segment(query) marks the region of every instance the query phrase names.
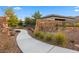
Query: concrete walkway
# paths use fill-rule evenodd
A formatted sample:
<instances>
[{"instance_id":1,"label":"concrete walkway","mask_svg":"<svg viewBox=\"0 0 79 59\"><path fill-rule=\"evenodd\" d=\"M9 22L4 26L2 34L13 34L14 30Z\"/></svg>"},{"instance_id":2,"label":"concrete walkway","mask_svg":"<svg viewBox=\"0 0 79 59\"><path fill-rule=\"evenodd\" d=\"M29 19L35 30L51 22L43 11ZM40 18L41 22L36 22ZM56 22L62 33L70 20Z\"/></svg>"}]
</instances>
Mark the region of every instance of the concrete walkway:
<instances>
[{"instance_id":1,"label":"concrete walkway","mask_svg":"<svg viewBox=\"0 0 79 59\"><path fill-rule=\"evenodd\" d=\"M16 40L19 47L22 51L22 52L27 53L75 53L79 51L76 51L64 48L59 47L52 45L39 41L34 38L31 37L26 30L19 30L21 31L18 35Z\"/></svg>"}]
</instances>

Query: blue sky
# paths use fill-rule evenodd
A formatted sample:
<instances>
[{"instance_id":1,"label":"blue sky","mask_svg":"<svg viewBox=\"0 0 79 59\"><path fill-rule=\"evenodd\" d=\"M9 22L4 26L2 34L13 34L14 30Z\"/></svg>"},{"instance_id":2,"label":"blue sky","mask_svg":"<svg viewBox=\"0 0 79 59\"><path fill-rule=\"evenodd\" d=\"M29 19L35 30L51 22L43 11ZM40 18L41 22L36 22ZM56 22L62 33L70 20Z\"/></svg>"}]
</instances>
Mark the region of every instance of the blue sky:
<instances>
[{"instance_id":1,"label":"blue sky","mask_svg":"<svg viewBox=\"0 0 79 59\"><path fill-rule=\"evenodd\" d=\"M13 8L13 9L15 13L19 19L24 19L26 17L31 17L34 13L34 12L39 10L42 15L44 16L52 14L54 14L66 16L79 16L79 6L0 6L0 16L3 16L4 14L4 9L9 7Z\"/></svg>"}]
</instances>

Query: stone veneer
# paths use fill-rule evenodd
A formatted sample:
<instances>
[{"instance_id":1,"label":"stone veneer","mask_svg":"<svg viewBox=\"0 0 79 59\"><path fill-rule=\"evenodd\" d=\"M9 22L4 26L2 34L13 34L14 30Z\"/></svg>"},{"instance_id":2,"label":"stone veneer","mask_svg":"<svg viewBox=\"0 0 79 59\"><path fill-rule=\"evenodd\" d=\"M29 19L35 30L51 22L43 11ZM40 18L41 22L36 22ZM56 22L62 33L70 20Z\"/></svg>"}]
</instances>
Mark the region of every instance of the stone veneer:
<instances>
[{"instance_id":1,"label":"stone veneer","mask_svg":"<svg viewBox=\"0 0 79 59\"><path fill-rule=\"evenodd\" d=\"M4 49L3 47L7 46L5 47L7 47L10 37L9 33L9 29L7 21L7 17L2 17L4 16L1 17L0 15L0 51Z\"/></svg>"},{"instance_id":2,"label":"stone veneer","mask_svg":"<svg viewBox=\"0 0 79 59\"><path fill-rule=\"evenodd\" d=\"M0 17L0 32L4 33L9 35L9 29L7 21L7 17Z\"/></svg>"},{"instance_id":3,"label":"stone veneer","mask_svg":"<svg viewBox=\"0 0 79 59\"><path fill-rule=\"evenodd\" d=\"M52 32L56 29L55 26L58 25L62 25L62 22L64 21L60 21L50 20L44 20L38 19L36 22L35 31L40 31L40 30L48 32Z\"/></svg>"}]
</instances>

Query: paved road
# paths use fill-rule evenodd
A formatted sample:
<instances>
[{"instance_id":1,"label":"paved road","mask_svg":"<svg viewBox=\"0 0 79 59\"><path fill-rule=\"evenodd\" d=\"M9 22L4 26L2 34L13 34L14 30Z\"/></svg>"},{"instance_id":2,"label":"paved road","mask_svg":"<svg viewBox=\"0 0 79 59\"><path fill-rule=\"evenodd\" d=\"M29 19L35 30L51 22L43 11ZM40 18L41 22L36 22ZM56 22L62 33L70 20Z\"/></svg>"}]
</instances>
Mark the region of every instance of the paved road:
<instances>
[{"instance_id":1,"label":"paved road","mask_svg":"<svg viewBox=\"0 0 79 59\"><path fill-rule=\"evenodd\" d=\"M37 40L31 37L26 30L19 30L21 31L18 35L16 40L19 47L22 51L22 52L27 53L69 53L67 52L74 53L79 51L76 51L64 48L59 47L45 43Z\"/></svg>"}]
</instances>

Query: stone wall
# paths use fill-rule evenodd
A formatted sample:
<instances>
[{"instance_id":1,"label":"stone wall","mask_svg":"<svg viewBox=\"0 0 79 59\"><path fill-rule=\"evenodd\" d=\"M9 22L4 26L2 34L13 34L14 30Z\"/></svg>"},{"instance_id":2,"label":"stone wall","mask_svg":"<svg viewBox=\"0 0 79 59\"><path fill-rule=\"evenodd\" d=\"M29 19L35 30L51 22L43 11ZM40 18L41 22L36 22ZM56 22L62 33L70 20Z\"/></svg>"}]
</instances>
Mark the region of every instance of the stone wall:
<instances>
[{"instance_id":1,"label":"stone wall","mask_svg":"<svg viewBox=\"0 0 79 59\"><path fill-rule=\"evenodd\" d=\"M0 17L0 32L4 33L9 35L8 23L7 22L7 17Z\"/></svg>"},{"instance_id":2,"label":"stone wall","mask_svg":"<svg viewBox=\"0 0 79 59\"><path fill-rule=\"evenodd\" d=\"M56 30L56 26L59 25L61 26L63 21L59 21L51 20L44 20L38 19L36 22L35 31L40 31L41 30L47 32L52 32Z\"/></svg>"},{"instance_id":3,"label":"stone wall","mask_svg":"<svg viewBox=\"0 0 79 59\"><path fill-rule=\"evenodd\" d=\"M5 45L7 48L8 46L7 45L10 39L9 30L8 26L7 19L6 17L0 17L0 52L4 49L5 49ZM3 48L3 47L4 47L4 48Z\"/></svg>"}]
</instances>

